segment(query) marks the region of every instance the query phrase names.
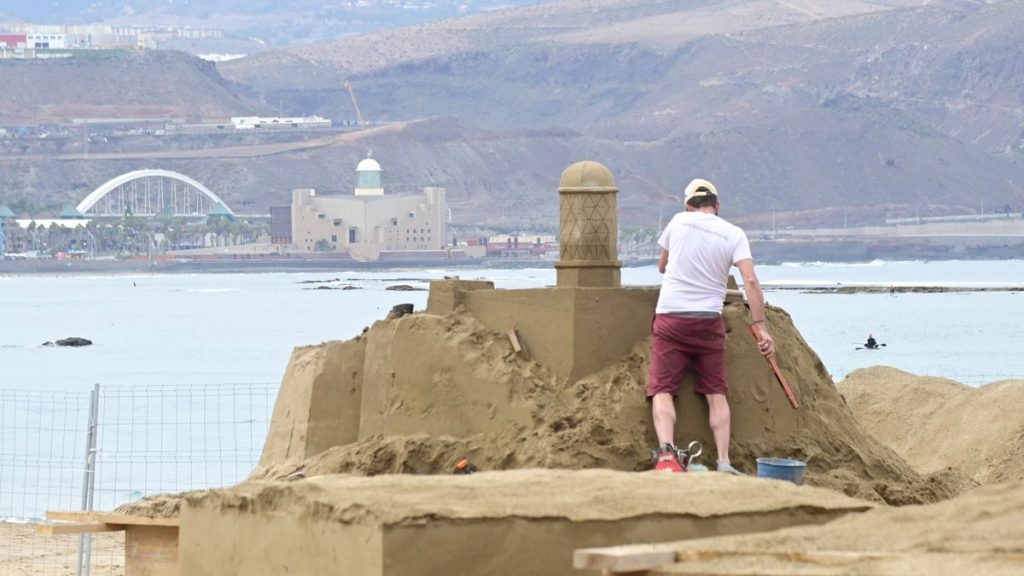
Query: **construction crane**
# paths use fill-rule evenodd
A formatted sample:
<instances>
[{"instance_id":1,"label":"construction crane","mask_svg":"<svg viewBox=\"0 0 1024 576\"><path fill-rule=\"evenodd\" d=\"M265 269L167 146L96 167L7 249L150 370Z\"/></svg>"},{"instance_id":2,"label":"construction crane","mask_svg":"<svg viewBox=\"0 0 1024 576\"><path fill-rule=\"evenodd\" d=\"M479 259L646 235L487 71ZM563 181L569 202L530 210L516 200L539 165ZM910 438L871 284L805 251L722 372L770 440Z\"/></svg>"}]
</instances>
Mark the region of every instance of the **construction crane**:
<instances>
[{"instance_id":1,"label":"construction crane","mask_svg":"<svg viewBox=\"0 0 1024 576\"><path fill-rule=\"evenodd\" d=\"M364 120L360 110L354 90L350 82L346 80L343 84L344 88L347 90L356 113L357 119L360 126L364 126Z\"/></svg>"}]
</instances>

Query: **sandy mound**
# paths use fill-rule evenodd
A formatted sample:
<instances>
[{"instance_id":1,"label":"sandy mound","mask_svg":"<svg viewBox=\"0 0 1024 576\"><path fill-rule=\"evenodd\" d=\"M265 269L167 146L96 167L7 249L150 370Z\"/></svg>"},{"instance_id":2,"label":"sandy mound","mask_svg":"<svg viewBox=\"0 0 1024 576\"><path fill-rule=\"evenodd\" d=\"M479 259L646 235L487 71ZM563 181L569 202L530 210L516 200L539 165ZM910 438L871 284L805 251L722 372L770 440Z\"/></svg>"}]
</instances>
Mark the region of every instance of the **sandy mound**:
<instances>
[{"instance_id":1,"label":"sandy mound","mask_svg":"<svg viewBox=\"0 0 1024 576\"><path fill-rule=\"evenodd\" d=\"M138 516L152 518L174 518L179 516L182 502L188 497L205 492L197 490L174 494L163 493L146 496L138 500L121 505L115 509L113 513L129 516Z\"/></svg>"},{"instance_id":2,"label":"sandy mound","mask_svg":"<svg viewBox=\"0 0 1024 576\"><path fill-rule=\"evenodd\" d=\"M849 515L823 526L791 528L769 533L685 541L663 546L678 550L678 557L700 559L666 566L649 574L701 574L705 575L766 574L813 574L817 575L882 574L893 576L928 574L962 574L1017 575L1024 573L1024 483L1014 482L1002 485L981 488L954 499L933 505L875 509L863 514Z\"/></svg>"},{"instance_id":3,"label":"sandy mound","mask_svg":"<svg viewBox=\"0 0 1024 576\"><path fill-rule=\"evenodd\" d=\"M640 516L679 515L706 518L742 513L752 515L782 510L808 508L822 511L863 512L876 506L826 490L798 487L791 483L750 478L738 478L716 473L682 475L648 472L635 474L599 469L589 470L523 469L446 478L433 476L393 474L370 477L335 474L290 482L250 481L231 488L191 493L186 498L190 506L243 509L247 512L323 516L342 523L361 523L370 515L376 524L418 524L432 516L463 520L485 518L564 518L574 522L619 520ZM364 515L353 514L357 509L368 512Z\"/></svg>"},{"instance_id":4,"label":"sandy mound","mask_svg":"<svg viewBox=\"0 0 1024 576\"><path fill-rule=\"evenodd\" d=\"M467 314L436 315L421 313L376 323L359 339L296 350L274 414L322 411L332 401L349 415L332 415L325 427L350 433L352 438L304 459L267 459L250 479L282 479L299 470L308 476L342 472L369 475L395 472L421 474L449 473L460 458L467 457L482 470L529 468L606 468L630 472L650 469L649 450L655 443L644 389L649 341L638 341L631 352L610 367L571 383L541 366L514 353L506 335L493 332ZM945 480L921 477L891 450L863 431L836 390L823 365L796 330L788 314L774 307L768 311L769 324L780 351L778 361L803 405L797 412L790 408L765 359L759 355L746 325L746 307L730 303L725 310L733 424L732 462L748 473L756 473L754 462L758 456L794 457L808 462L807 484L832 488L852 496L898 504L935 501L952 495ZM698 439L705 445L705 463L714 452L704 399L692 393L692 374L678 399L680 418L677 439ZM288 379L301 373L311 382L336 382L331 391L345 396L304 406L294 398ZM306 431L272 429L264 454L286 452L280 447L324 431L310 424Z\"/></svg>"},{"instance_id":5,"label":"sandy mound","mask_svg":"<svg viewBox=\"0 0 1024 576\"><path fill-rule=\"evenodd\" d=\"M1024 479L1024 380L1007 380L973 388L947 379L919 376L886 367L874 367L855 371L840 383L839 388L858 420L870 434L894 450L919 471L928 474L952 467L969 480L982 485Z\"/></svg>"}]
</instances>

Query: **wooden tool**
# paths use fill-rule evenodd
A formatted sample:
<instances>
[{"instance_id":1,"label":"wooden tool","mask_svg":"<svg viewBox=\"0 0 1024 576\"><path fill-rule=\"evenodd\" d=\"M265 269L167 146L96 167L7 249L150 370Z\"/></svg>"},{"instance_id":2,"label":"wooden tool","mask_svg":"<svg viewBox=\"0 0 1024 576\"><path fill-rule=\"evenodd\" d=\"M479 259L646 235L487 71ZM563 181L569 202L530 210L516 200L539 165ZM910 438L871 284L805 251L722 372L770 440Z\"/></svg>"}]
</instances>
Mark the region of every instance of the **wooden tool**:
<instances>
[{"instance_id":1,"label":"wooden tool","mask_svg":"<svg viewBox=\"0 0 1024 576\"><path fill-rule=\"evenodd\" d=\"M793 409L799 409L799 403L779 367L774 357L768 355L767 359L775 375L783 389ZM756 341L757 341L758 337L753 325L749 325L750 330Z\"/></svg>"}]
</instances>

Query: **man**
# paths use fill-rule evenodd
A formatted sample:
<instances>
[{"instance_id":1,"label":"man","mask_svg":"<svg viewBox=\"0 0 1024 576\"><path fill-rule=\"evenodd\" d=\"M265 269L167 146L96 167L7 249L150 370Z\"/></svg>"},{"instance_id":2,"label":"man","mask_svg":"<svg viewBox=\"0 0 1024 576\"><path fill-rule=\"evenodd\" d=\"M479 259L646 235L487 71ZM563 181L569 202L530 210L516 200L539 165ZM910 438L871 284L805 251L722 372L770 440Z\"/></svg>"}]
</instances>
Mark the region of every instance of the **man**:
<instances>
[{"instance_id":1,"label":"man","mask_svg":"<svg viewBox=\"0 0 1024 576\"><path fill-rule=\"evenodd\" d=\"M869 349L875 349L879 347L877 342L873 335L869 333L866 342L865 347Z\"/></svg>"},{"instance_id":2,"label":"man","mask_svg":"<svg viewBox=\"0 0 1024 576\"><path fill-rule=\"evenodd\" d=\"M697 374L695 391L705 396L709 410L709 423L717 448L717 470L733 474L741 474L729 462L731 415L726 396L727 388L725 365L725 327L722 312L731 267L735 265L741 273L760 352L766 356L774 356L774 343L765 325L764 297L756 275L747 237L741 229L718 217L720 206L715 185L703 179L695 179L685 188L685 211L675 215L658 240L662 250L658 269L664 275L652 328L652 345L649 369L647 395L651 399L654 425L660 447L656 455L656 470L684 471L685 462L680 464L674 438L676 415L674 403L685 368L691 361Z\"/></svg>"}]
</instances>

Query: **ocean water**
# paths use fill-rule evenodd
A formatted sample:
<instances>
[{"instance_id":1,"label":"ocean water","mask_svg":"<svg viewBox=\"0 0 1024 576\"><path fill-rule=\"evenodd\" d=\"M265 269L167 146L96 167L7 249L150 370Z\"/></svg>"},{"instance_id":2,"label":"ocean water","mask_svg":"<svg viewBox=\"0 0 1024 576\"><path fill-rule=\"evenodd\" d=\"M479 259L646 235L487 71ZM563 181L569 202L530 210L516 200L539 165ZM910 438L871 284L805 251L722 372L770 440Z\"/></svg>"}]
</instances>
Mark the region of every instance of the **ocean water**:
<instances>
[{"instance_id":1,"label":"ocean water","mask_svg":"<svg viewBox=\"0 0 1024 576\"><path fill-rule=\"evenodd\" d=\"M229 485L243 479L257 463L280 382L293 347L355 336L401 302L426 307L428 281L448 275L493 280L498 288L531 288L555 284L554 269L489 269L307 272L297 273L0 277L0 518L38 518L50 509L78 509L82 502L84 452L91 390L99 384L94 509L109 510L147 494ZM837 381L857 368L881 364L920 374L943 376L974 386L1009 378L1024 378L1024 323L1019 321L1024 293L1002 292L844 294L810 293L805 288L844 285L987 287L1024 286L1024 261L972 262L878 262L844 265L812 263L757 267L769 302L789 311L797 327ZM661 277L654 267L622 269L625 285L658 285ZM41 343L71 336L87 337L95 344L82 348L45 347ZM879 351L855 350L869 332L887 346ZM423 290L389 291L396 284ZM353 287L348 290L320 290L320 286Z\"/></svg>"},{"instance_id":2,"label":"ocean water","mask_svg":"<svg viewBox=\"0 0 1024 576\"><path fill-rule=\"evenodd\" d=\"M464 269L235 274L0 277L0 388L40 390L89 390L93 384L172 386L279 382L293 347L355 336L399 303L413 303L418 310L426 306L427 291L388 291L386 287L400 284L425 289L429 280L449 275L493 280L499 289L553 285L554 269ZM876 262L862 264L807 263L757 267L768 302L788 310L801 333L837 380L859 367L883 364L916 373L948 377L974 386L1003 378L1024 378L1023 323L1019 321L1024 292L969 292L914 294L826 294L806 292L799 287L867 285L917 285L963 287L1024 286L1024 261ZM661 278L654 266L622 269L624 285L657 285ZM95 345L79 349L40 346L45 342L71 336L88 337ZM887 347L878 351L854 350L871 333ZM347 290L316 290L324 284L359 288Z\"/></svg>"}]
</instances>

